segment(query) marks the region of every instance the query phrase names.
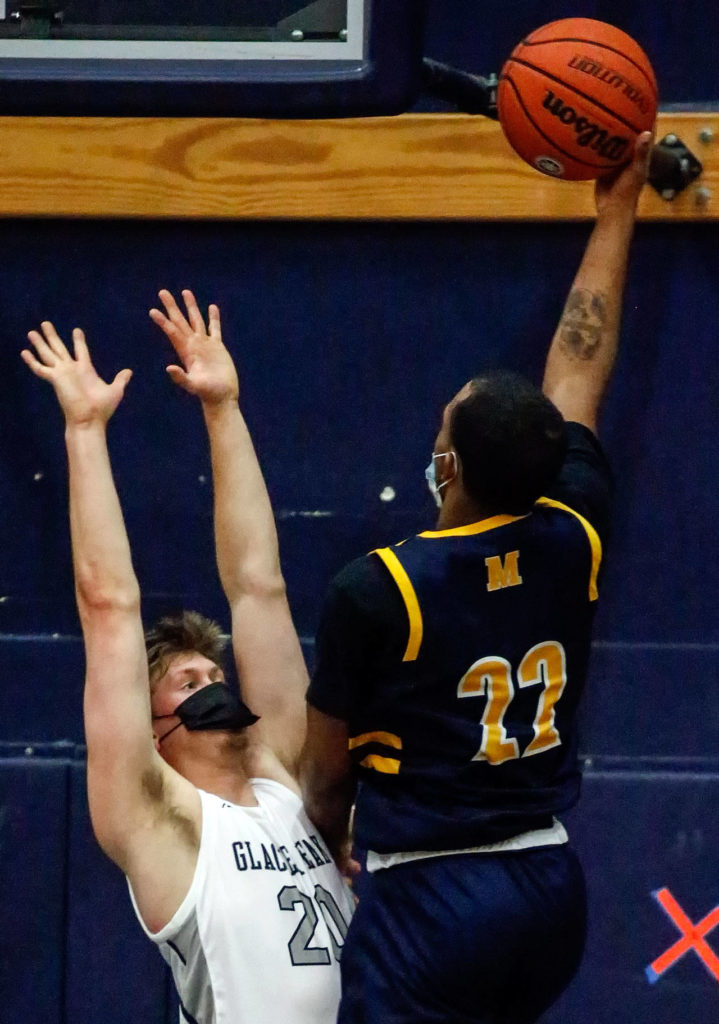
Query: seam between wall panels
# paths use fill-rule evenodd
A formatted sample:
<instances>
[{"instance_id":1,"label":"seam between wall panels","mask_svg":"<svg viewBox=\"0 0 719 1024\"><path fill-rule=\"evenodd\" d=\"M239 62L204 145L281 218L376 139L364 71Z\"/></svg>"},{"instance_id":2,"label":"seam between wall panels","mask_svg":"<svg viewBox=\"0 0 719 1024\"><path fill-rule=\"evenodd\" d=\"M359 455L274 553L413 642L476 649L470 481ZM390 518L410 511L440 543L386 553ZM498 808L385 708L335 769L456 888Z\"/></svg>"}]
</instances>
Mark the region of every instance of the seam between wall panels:
<instances>
[{"instance_id":1,"label":"seam between wall panels","mask_svg":"<svg viewBox=\"0 0 719 1024\"><path fill-rule=\"evenodd\" d=\"M72 836L72 762L66 762L65 767L65 836L62 884L63 888L62 909L62 941L61 960L60 1003L60 1024L68 1024L68 1009L67 1005L69 952L69 894L70 872L70 848Z\"/></svg>"}]
</instances>

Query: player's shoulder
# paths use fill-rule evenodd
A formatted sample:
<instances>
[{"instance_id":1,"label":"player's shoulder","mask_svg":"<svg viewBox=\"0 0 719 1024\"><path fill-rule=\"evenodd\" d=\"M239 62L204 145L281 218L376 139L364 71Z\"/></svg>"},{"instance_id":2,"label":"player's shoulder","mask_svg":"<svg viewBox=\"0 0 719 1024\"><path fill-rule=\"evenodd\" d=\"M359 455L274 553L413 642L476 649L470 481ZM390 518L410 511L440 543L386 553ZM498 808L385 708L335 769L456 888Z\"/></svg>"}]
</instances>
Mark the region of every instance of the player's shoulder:
<instances>
[{"instance_id":1,"label":"player's shoulder","mask_svg":"<svg viewBox=\"0 0 719 1024\"><path fill-rule=\"evenodd\" d=\"M404 607L392 574L388 569L386 562L376 551L372 551L346 565L334 578L330 586L325 604L324 622L331 622L335 636L338 630L344 635L364 635L365 641L370 642L370 635L376 639L375 631L378 627L382 631L393 628L398 616L402 619L404 615Z\"/></svg>"},{"instance_id":2,"label":"player's shoulder","mask_svg":"<svg viewBox=\"0 0 719 1024\"><path fill-rule=\"evenodd\" d=\"M566 426L567 448L567 456L580 455L590 458L610 474L611 470L609 460L597 434L586 425L575 421L567 421Z\"/></svg>"},{"instance_id":3,"label":"player's shoulder","mask_svg":"<svg viewBox=\"0 0 719 1024\"><path fill-rule=\"evenodd\" d=\"M386 571L383 566L383 561L376 549L347 563L334 577L331 584L331 591L338 597L348 597L361 604L365 604L375 599L379 593L386 590L388 582Z\"/></svg>"},{"instance_id":4,"label":"player's shoulder","mask_svg":"<svg viewBox=\"0 0 719 1024\"><path fill-rule=\"evenodd\" d=\"M567 452L564 463L556 480L545 492L545 497L565 505L583 517L596 531L604 544L609 537L614 488L614 480L610 465L599 439L588 427L579 423L567 423Z\"/></svg>"}]
</instances>

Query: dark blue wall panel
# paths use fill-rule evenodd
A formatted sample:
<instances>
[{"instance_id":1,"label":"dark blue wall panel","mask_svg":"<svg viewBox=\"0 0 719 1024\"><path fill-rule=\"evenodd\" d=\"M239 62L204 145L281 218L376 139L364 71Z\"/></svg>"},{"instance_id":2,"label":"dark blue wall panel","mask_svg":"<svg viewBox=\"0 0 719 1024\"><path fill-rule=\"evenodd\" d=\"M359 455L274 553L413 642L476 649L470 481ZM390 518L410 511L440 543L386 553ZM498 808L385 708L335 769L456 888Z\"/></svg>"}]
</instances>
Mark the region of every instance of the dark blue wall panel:
<instances>
[{"instance_id":1,"label":"dark blue wall panel","mask_svg":"<svg viewBox=\"0 0 719 1024\"><path fill-rule=\"evenodd\" d=\"M64 1024L63 1004L66 964L67 799L68 767L67 762L8 758L0 760L0 850L2 865L0 876L1 915L0 946L0 1019L7 1022L22 1021L26 1024Z\"/></svg>"},{"instance_id":2,"label":"dark blue wall panel","mask_svg":"<svg viewBox=\"0 0 719 1024\"><path fill-rule=\"evenodd\" d=\"M66 989L66 1021L87 1024L138 1024L165 1024L167 1012L167 973L164 963L153 945L142 932L132 910L124 877L100 850L92 835L87 806L84 762L77 762L72 767L70 781L70 802Z\"/></svg>"},{"instance_id":3,"label":"dark blue wall panel","mask_svg":"<svg viewBox=\"0 0 719 1024\"><path fill-rule=\"evenodd\" d=\"M715 868L719 841L719 774L589 770L585 775L581 805L566 821L585 868L589 899L589 928L586 952L578 977L558 1004L543 1019L543 1024L636 1024L643 1021L653 1024L694 1024L719 1018L719 979L710 973L694 951L690 950L650 985L645 970L683 936L651 894L666 887L694 925L719 906L719 876ZM710 948L719 949L719 929L705 935Z\"/></svg>"},{"instance_id":4,"label":"dark blue wall panel","mask_svg":"<svg viewBox=\"0 0 719 1024\"><path fill-rule=\"evenodd\" d=\"M0 743L26 741L29 745L61 741L83 742L82 711L82 693L84 678L84 654L80 637L27 634L19 634L0 633L0 676L3 681L3 713L0 717Z\"/></svg>"}]
</instances>

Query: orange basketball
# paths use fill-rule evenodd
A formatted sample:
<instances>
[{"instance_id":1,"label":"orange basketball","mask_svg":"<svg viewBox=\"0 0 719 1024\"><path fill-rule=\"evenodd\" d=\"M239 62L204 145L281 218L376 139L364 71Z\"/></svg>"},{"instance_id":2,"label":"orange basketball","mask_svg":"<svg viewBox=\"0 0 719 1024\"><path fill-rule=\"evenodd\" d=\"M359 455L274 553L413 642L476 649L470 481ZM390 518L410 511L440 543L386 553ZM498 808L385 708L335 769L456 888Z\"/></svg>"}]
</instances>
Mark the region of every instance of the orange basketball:
<instances>
[{"instance_id":1,"label":"orange basketball","mask_svg":"<svg viewBox=\"0 0 719 1024\"><path fill-rule=\"evenodd\" d=\"M498 115L506 137L519 156L545 174L575 180L596 178L629 161L637 135L653 126L657 108L657 82L646 54L629 35L609 24L588 18L569 18L552 22L538 29L517 45L502 69L497 93Z\"/></svg>"}]
</instances>

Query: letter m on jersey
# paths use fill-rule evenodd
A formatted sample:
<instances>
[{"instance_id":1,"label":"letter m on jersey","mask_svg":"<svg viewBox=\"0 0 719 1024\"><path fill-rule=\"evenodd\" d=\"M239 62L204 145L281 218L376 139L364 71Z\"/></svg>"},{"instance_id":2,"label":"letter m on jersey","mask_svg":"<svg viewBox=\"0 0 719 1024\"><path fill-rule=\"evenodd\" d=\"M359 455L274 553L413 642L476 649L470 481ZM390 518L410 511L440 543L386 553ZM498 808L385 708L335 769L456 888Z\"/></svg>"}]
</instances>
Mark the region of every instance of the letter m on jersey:
<instances>
[{"instance_id":1,"label":"letter m on jersey","mask_svg":"<svg viewBox=\"0 0 719 1024\"><path fill-rule=\"evenodd\" d=\"M519 557L519 550L506 553L503 560L501 555L488 557L484 560L488 571L487 590L491 592L509 587L520 585L523 581L519 573L518 561Z\"/></svg>"}]
</instances>

